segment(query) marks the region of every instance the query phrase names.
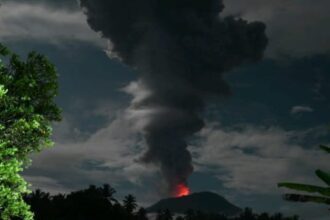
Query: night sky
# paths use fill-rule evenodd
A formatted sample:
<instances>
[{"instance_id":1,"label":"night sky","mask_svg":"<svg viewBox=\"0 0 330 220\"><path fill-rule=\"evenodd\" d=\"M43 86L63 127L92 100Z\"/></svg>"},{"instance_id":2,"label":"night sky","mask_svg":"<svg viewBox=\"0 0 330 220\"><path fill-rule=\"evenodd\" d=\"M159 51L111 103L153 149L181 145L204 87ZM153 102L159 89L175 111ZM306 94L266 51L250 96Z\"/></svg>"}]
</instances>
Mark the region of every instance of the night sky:
<instances>
[{"instance_id":1,"label":"night sky","mask_svg":"<svg viewBox=\"0 0 330 220\"><path fill-rule=\"evenodd\" d=\"M330 13L330 0L224 0L225 8L220 16L232 15L251 21L261 21L267 25L266 33L269 40L263 59L255 63L240 65L222 75L231 88L231 95L223 97L213 97L208 100L203 113L204 127L188 139L194 170L188 181L192 192L211 191L218 193L240 207L248 206L259 212L282 212L286 214L297 214L308 220L325 220L330 217L326 206L310 204L291 203L282 200L281 196L285 191L276 187L277 183L283 181L301 182L322 185L313 172L318 168L329 169L329 158L318 149L319 144L330 145L330 136L328 128L330 121ZM118 191L117 195L121 197L129 193L136 195L140 204L148 206L162 197L163 178L158 167L151 163L141 163L141 158L147 149L145 139L141 134L141 121L131 117L131 101L145 95L143 90L137 88L139 74L128 65L121 62L109 52L109 42L91 29L87 22L87 18L75 0L2 0L0 10L0 41L23 57L32 49L44 54L58 67L60 89L57 103L63 110L63 121L54 125L54 147L34 156L32 166L24 172L24 177L36 188L55 193L81 189L91 184L109 183Z\"/></svg>"}]
</instances>

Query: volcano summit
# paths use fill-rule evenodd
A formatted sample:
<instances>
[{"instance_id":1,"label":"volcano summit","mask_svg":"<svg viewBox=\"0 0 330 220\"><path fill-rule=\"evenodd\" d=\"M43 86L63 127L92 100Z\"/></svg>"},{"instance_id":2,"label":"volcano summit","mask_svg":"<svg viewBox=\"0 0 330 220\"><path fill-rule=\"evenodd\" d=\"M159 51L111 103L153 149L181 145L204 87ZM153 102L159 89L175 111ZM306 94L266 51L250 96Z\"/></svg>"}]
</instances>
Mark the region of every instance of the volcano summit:
<instances>
[{"instance_id":1,"label":"volcano summit","mask_svg":"<svg viewBox=\"0 0 330 220\"><path fill-rule=\"evenodd\" d=\"M238 207L232 204L224 198L216 193L208 192L202 192L198 193L194 193L190 195L181 197L164 199L146 209L150 213L156 212L160 210L164 210L168 209L173 213L183 213L189 210L200 211L210 213L218 213L231 216L231 215L235 215L243 211Z\"/></svg>"}]
</instances>

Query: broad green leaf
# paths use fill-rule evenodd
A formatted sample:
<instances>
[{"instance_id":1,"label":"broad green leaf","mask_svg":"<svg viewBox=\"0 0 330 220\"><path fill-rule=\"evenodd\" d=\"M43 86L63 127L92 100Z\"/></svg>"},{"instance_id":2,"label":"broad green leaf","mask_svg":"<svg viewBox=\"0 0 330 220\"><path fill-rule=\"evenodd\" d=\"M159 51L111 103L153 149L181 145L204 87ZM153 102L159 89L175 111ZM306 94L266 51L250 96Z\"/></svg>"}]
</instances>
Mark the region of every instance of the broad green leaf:
<instances>
[{"instance_id":1,"label":"broad green leaf","mask_svg":"<svg viewBox=\"0 0 330 220\"><path fill-rule=\"evenodd\" d=\"M330 196L330 188L325 187L321 187L312 185L304 184L293 183L283 182L278 184L279 187L283 187L295 190L308 192L313 193L319 193L326 196Z\"/></svg>"},{"instance_id":2,"label":"broad green leaf","mask_svg":"<svg viewBox=\"0 0 330 220\"><path fill-rule=\"evenodd\" d=\"M317 170L315 171L317 172L315 172L317 176L321 179L329 186L330 186L330 174L323 171L319 169Z\"/></svg>"},{"instance_id":3,"label":"broad green leaf","mask_svg":"<svg viewBox=\"0 0 330 220\"><path fill-rule=\"evenodd\" d=\"M320 148L325 151L325 152L330 153L330 147L328 147L324 145L320 145Z\"/></svg>"}]
</instances>

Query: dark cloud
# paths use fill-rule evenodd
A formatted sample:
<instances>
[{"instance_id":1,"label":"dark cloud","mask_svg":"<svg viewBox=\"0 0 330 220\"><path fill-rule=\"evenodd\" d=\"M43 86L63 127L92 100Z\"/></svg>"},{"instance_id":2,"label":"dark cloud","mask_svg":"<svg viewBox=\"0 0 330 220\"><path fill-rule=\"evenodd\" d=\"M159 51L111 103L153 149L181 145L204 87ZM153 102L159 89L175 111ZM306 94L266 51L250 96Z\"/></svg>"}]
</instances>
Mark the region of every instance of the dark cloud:
<instances>
[{"instance_id":1,"label":"dark cloud","mask_svg":"<svg viewBox=\"0 0 330 220\"><path fill-rule=\"evenodd\" d=\"M126 64L136 69L139 74L139 89L144 95L140 97L132 92L136 96L131 107L132 111L141 112L146 111L146 122L143 127L143 133L149 148L144 157L143 161L158 164L168 184L168 192L174 194L178 184L186 183L189 176L193 170L191 163L191 156L187 148L186 138L192 135L203 127L204 123L200 113L204 110L206 97L215 96L227 96L231 93L229 86L223 79L224 73L241 64L258 61L262 56L267 43L264 24L259 22L248 23L244 20L231 17L220 18L219 14L224 8L222 2L218 0L209 0L205 1L195 0L143 0L139 1L121 0L82 0L81 5L85 10L88 22L92 29L100 33L112 43L110 53L119 58Z\"/></svg>"},{"instance_id":2,"label":"dark cloud","mask_svg":"<svg viewBox=\"0 0 330 220\"><path fill-rule=\"evenodd\" d=\"M267 50L266 55L273 57L277 57L283 55L283 54L298 57L326 52L330 51L330 42L329 44L330 32L329 25L330 15L329 11L330 5L330 1L326 0L319 0L315 1L307 0L278 0L274 1L256 0L225 0L226 6L225 14L232 14L241 16L249 21L258 20L265 22L267 25L267 35L269 36L270 40L269 46Z\"/></svg>"}]
</instances>

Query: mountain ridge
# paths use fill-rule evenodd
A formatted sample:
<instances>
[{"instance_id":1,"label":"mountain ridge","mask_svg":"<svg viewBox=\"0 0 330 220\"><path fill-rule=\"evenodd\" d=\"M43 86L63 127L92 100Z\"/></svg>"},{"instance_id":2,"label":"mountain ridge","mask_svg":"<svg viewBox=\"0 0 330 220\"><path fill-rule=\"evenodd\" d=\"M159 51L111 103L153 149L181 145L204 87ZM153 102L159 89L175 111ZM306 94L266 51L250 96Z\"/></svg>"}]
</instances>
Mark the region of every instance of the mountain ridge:
<instances>
[{"instance_id":1,"label":"mountain ridge","mask_svg":"<svg viewBox=\"0 0 330 220\"><path fill-rule=\"evenodd\" d=\"M162 210L168 209L173 213L184 213L189 210L200 211L210 213L218 213L226 215L235 215L241 212L243 210L231 203L223 197L215 193L211 192L197 192L199 193L194 193L187 196L180 197L176 198L171 198L163 199L159 201L153 205L147 208L147 212L152 213Z\"/></svg>"}]
</instances>

